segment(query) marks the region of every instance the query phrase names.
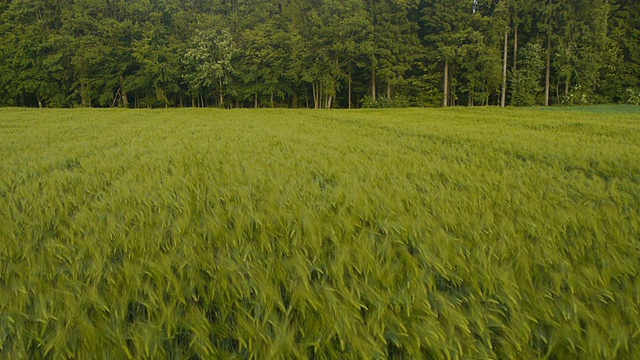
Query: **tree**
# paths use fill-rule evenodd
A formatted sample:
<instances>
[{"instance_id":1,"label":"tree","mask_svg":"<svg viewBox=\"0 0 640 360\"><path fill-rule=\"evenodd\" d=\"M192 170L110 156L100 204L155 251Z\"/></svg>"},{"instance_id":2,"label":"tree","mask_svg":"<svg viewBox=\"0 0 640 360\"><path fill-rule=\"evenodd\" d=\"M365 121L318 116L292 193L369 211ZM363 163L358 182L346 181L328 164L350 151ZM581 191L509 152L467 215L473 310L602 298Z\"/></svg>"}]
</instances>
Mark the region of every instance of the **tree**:
<instances>
[{"instance_id":1,"label":"tree","mask_svg":"<svg viewBox=\"0 0 640 360\"><path fill-rule=\"evenodd\" d=\"M202 91L208 89L212 91L217 90L219 98L219 106L224 108L224 86L227 82L232 69L231 61L234 49L233 39L227 30L219 30L210 29L206 30L198 30L192 39L189 47L184 55L184 59L188 67L191 72L183 76L195 94L203 95Z\"/></svg>"},{"instance_id":2,"label":"tree","mask_svg":"<svg viewBox=\"0 0 640 360\"><path fill-rule=\"evenodd\" d=\"M58 4L54 2L34 1L32 2L13 2L4 5L0 23L0 53L2 76L0 83L7 93L4 95L10 98L13 105L28 105L35 103L38 107L51 106L67 106L65 91L66 76L63 55L61 49L63 42L59 32L59 22L57 8Z\"/></svg>"},{"instance_id":3,"label":"tree","mask_svg":"<svg viewBox=\"0 0 640 360\"><path fill-rule=\"evenodd\" d=\"M583 102L593 103L625 101L628 91L640 91L640 2L629 0L209 0L131 0L49 0L14 1L0 0L0 105L37 106L147 106L152 107L185 106L184 97L191 97L190 106L214 104L221 106L306 106L318 108L352 107L358 103L369 106L417 105L544 104ZM544 80L539 79L535 60L542 49Z\"/></svg>"},{"instance_id":4,"label":"tree","mask_svg":"<svg viewBox=\"0 0 640 360\"><path fill-rule=\"evenodd\" d=\"M370 43L373 57L372 66L372 98L375 102L375 94L377 77L381 78L386 86L386 97L391 100L393 87L400 85L405 83L404 75L414 64L419 55L419 40L416 35L417 25L408 19L408 10L413 3L405 1L388 1L369 1L369 13L372 30Z\"/></svg>"},{"instance_id":5,"label":"tree","mask_svg":"<svg viewBox=\"0 0 640 360\"><path fill-rule=\"evenodd\" d=\"M427 54L427 59L442 64L443 80L443 106L454 105L460 96L466 96L469 105L479 102L484 104L488 103L490 95L500 87L500 51L494 46L498 42L492 32L491 17L495 11L495 5L491 3L468 2L457 0L431 0L424 3L422 23L425 34L425 47L430 50Z\"/></svg>"},{"instance_id":6,"label":"tree","mask_svg":"<svg viewBox=\"0 0 640 360\"><path fill-rule=\"evenodd\" d=\"M531 106L538 103L537 98L541 94L542 88L539 83L542 77L542 72L545 67L545 61L543 58L544 51L539 43L527 43L521 51L519 68L513 72L511 80L511 86L514 90L512 94L511 103L516 106Z\"/></svg>"},{"instance_id":7,"label":"tree","mask_svg":"<svg viewBox=\"0 0 640 360\"><path fill-rule=\"evenodd\" d=\"M175 98L180 90L180 53L185 52L183 42L171 36L172 16L179 10L162 1L155 2L134 2L129 5L127 12L136 18L135 26L136 32L131 41L132 54L131 65L134 70L128 77L125 90L129 97L133 99L135 106L162 106L167 107L171 103L175 103Z\"/></svg>"},{"instance_id":8,"label":"tree","mask_svg":"<svg viewBox=\"0 0 640 360\"><path fill-rule=\"evenodd\" d=\"M507 85L508 55L509 24L509 0L501 0L495 12L494 21L499 32L501 29L504 34L503 51L503 65L502 78L501 97L500 106L505 108L506 104Z\"/></svg>"},{"instance_id":9,"label":"tree","mask_svg":"<svg viewBox=\"0 0 640 360\"><path fill-rule=\"evenodd\" d=\"M611 23L613 30L611 36L613 39L617 39L618 45L621 50L621 59L622 63L616 76L627 91L635 91L640 92L640 2L632 0L621 0L616 2L620 7L612 14Z\"/></svg>"},{"instance_id":10,"label":"tree","mask_svg":"<svg viewBox=\"0 0 640 360\"><path fill-rule=\"evenodd\" d=\"M426 35L425 38L425 45L431 50L427 57L432 60L442 64L443 84L443 106L447 107L455 102L455 95L451 91L451 74L458 62L459 49L473 31L470 26L470 18L473 12L473 3L459 0L429 0L424 3L422 20Z\"/></svg>"}]
</instances>

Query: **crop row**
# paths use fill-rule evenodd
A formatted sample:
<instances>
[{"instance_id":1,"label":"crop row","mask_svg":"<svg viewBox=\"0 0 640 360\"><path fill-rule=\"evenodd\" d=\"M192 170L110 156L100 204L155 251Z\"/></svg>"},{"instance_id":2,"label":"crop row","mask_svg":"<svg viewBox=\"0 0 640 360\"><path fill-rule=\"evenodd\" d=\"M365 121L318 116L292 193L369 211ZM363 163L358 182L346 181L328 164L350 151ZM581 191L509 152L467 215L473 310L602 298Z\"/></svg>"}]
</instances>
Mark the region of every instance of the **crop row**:
<instances>
[{"instance_id":1,"label":"crop row","mask_svg":"<svg viewBox=\"0 0 640 360\"><path fill-rule=\"evenodd\" d=\"M332 112L284 111L32 111L11 109L0 112L0 301L0 356L21 358L86 358L104 354L104 358L418 358L451 359L492 358L640 358L640 157L640 118L634 114L610 115L556 111L473 109Z\"/></svg>"}]
</instances>

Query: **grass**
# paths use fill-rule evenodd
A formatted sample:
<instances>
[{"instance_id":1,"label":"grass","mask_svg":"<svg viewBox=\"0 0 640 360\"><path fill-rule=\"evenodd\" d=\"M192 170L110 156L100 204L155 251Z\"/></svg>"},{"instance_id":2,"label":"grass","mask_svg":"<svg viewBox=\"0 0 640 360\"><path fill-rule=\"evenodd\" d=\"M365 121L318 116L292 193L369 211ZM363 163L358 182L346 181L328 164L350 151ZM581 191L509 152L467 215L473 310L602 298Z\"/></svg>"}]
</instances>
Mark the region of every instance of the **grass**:
<instances>
[{"instance_id":1,"label":"grass","mask_svg":"<svg viewBox=\"0 0 640 360\"><path fill-rule=\"evenodd\" d=\"M335 111L251 110L0 110L0 358L140 358L491 359L640 359L640 112L630 107L569 109L420 109Z\"/></svg>"}]
</instances>

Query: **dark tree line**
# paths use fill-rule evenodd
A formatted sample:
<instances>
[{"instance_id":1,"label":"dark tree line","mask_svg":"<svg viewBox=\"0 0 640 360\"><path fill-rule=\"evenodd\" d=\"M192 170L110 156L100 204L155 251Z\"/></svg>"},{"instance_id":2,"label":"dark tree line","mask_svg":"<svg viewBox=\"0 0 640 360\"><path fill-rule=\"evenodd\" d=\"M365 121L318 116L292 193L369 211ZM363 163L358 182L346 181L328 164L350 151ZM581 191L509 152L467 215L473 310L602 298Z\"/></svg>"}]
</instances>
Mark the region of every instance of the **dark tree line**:
<instances>
[{"instance_id":1,"label":"dark tree line","mask_svg":"<svg viewBox=\"0 0 640 360\"><path fill-rule=\"evenodd\" d=\"M633 0L148 0L0 0L0 106L90 107L170 107L175 106L347 108L365 106L537 105L599 103L621 103L637 99L640 91L640 2Z\"/></svg>"}]
</instances>

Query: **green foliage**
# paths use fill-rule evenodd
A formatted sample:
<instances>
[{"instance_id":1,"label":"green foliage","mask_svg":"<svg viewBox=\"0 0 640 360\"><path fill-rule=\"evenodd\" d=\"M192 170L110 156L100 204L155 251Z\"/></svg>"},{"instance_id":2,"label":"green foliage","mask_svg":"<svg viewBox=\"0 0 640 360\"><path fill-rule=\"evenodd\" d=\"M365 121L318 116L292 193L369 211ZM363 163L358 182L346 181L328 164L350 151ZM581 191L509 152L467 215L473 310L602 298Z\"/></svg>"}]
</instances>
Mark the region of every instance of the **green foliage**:
<instances>
[{"instance_id":1,"label":"green foliage","mask_svg":"<svg viewBox=\"0 0 640 360\"><path fill-rule=\"evenodd\" d=\"M232 59L234 48L233 40L229 32L225 30L198 30L195 35L191 40L190 46L184 55L184 60L189 72L183 76L191 88L197 90L218 88L218 91L223 91L222 87L227 81L232 69Z\"/></svg>"},{"instance_id":2,"label":"green foliage","mask_svg":"<svg viewBox=\"0 0 640 360\"><path fill-rule=\"evenodd\" d=\"M531 106L539 103L538 99L542 91L542 87L540 84L545 63L543 57L543 51L541 46L536 43L528 43L520 52L519 68L514 72L512 72L512 76L510 80L513 91L511 101L514 106Z\"/></svg>"},{"instance_id":3,"label":"green foliage","mask_svg":"<svg viewBox=\"0 0 640 360\"><path fill-rule=\"evenodd\" d=\"M402 108L411 106L410 100L406 97L401 95L390 98L384 97L378 97L374 102L370 95L366 95L361 101L361 106L364 108Z\"/></svg>"},{"instance_id":4,"label":"green foliage","mask_svg":"<svg viewBox=\"0 0 640 360\"><path fill-rule=\"evenodd\" d=\"M443 105L501 105L503 83L509 105L539 104L547 93L551 104L571 103L572 89L579 86L592 103L623 103L626 99L625 89L637 87L640 77L640 3L629 0L401 0L254 0L116 1L94 0L54 1L34 0L26 1L0 1L0 106L55 107L177 107L188 106L253 107L278 106L326 108L342 108L369 102L366 98L406 96L411 104L424 106ZM541 91L541 79L518 66L527 62L525 47L538 43L549 77Z\"/></svg>"},{"instance_id":5,"label":"green foliage","mask_svg":"<svg viewBox=\"0 0 640 360\"><path fill-rule=\"evenodd\" d=\"M627 103L629 104L636 105L640 105L640 90L635 90L630 88L626 90L627 94Z\"/></svg>"},{"instance_id":6,"label":"green foliage","mask_svg":"<svg viewBox=\"0 0 640 360\"><path fill-rule=\"evenodd\" d=\"M0 110L0 335L0 358L262 358L529 359L640 359L639 332L640 240L640 114L636 106L566 110L425 109L333 111L107 110Z\"/></svg>"}]
</instances>

